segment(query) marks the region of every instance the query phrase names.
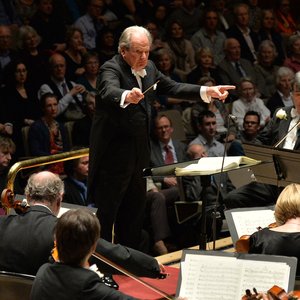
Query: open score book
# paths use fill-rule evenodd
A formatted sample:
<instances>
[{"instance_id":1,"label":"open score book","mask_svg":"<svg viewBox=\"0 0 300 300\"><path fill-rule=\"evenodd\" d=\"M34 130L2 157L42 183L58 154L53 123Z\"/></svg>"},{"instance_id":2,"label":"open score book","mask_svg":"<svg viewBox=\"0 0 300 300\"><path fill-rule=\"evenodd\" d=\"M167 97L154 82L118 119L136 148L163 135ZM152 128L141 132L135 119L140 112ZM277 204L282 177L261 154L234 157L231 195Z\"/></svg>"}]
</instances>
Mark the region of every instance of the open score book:
<instances>
[{"instance_id":1,"label":"open score book","mask_svg":"<svg viewBox=\"0 0 300 300\"><path fill-rule=\"evenodd\" d=\"M175 172L176 176L186 176L209 175L221 172L222 169L223 157L204 157L199 159L198 163L194 163L182 168L175 168ZM243 165L250 166L256 165L261 163L261 160L257 160L244 156L229 156L224 158L223 171L227 171L238 168Z\"/></svg>"}]
</instances>

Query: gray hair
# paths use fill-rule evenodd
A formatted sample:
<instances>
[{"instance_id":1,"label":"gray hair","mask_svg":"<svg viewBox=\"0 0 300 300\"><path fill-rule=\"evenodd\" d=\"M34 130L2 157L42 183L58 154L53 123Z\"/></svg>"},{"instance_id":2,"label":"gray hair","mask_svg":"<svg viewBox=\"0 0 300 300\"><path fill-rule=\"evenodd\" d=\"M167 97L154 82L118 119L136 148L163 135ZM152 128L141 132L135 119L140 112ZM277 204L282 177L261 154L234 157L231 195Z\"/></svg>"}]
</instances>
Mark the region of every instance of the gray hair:
<instances>
[{"instance_id":1,"label":"gray hair","mask_svg":"<svg viewBox=\"0 0 300 300\"><path fill-rule=\"evenodd\" d=\"M258 54L258 59L261 59L261 52L262 52L264 48L270 47L273 50L274 58L278 55L276 47L274 43L270 40L263 40L260 44L259 46L257 56Z\"/></svg>"},{"instance_id":2,"label":"gray hair","mask_svg":"<svg viewBox=\"0 0 300 300\"><path fill-rule=\"evenodd\" d=\"M33 174L29 177L27 184L25 188L25 192L26 198L30 201L48 202L53 203L60 197L61 197L64 192L64 182L60 179L58 175L52 173L47 171L37 173Z\"/></svg>"},{"instance_id":3,"label":"gray hair","mask_svg":"<svg viewBox=\"0 0 300 300\"><path fill-rule=\"evenodd\" d=\"M38 43L38 45L41 41L41 37L40 36L34 28L28 25L24 25L19 28L19 33L18 31L19 36L18 41L18 45L17 45L19 49L23 49L24 47L24 41L29 34L31 34L37 37Z\"/></svg>"},{"instance_id":4,"label":"gray hair","mask_svg":"<svg viewBox=\"0 0 300 300\"><path fill-rule=\"evenodd\" d=\"M293 70L288 67L283 66L279 68L276 73L276 86L279 83L282 77L289 76L293 79L294 79L294 75L295 75L293 71Z\"/></svg>"},{"instance_id":5,"label":"gray hair","mask_svg":"<svg viewBox=\"0 0 300 300\"><path fill-rule=\"evenodd\" d=\"M152 36L149 31L145 28L141 26L134 25L134 26L127 27L122 33L119 40L118 51L120 53L121 53L121 49L125 47L126 49L130 49L131 45L131 40L133 35L136 34L146 35L149 41L150 46L152 43Z\"/></svg>"},{"instance_id":6,"label":"gray hair","mask_svg":"<svg viewBox=\"0 0 300 300\"><path fill-rule=\"evenodd\" d=\"M293 46L296 41L300 40L300 35L296 34L292 35L291 35L288 40L287 45L287 49L288 55L291 55L293 52Z\"/></svg>"}]
</instances>

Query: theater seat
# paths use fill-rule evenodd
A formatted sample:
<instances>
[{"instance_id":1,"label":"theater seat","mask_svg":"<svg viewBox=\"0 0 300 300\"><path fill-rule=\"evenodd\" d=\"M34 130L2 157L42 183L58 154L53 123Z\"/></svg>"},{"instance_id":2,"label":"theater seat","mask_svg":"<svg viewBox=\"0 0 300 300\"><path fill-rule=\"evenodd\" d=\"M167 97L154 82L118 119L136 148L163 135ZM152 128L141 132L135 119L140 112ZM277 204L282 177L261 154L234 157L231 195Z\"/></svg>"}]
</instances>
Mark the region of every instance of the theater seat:
<instances>
[{"instance_id":1,"label":"theater seat","mask_svg":"<svg viewBox=\"0 0 300 300\"><path fill-rule=\"evenodd\" d=\"M0 298L4 300L29 300L30 298L30 294L33 282L33 281L35 277L30 275L10 272L0 271Z\"/></svg>"}]
</instances>

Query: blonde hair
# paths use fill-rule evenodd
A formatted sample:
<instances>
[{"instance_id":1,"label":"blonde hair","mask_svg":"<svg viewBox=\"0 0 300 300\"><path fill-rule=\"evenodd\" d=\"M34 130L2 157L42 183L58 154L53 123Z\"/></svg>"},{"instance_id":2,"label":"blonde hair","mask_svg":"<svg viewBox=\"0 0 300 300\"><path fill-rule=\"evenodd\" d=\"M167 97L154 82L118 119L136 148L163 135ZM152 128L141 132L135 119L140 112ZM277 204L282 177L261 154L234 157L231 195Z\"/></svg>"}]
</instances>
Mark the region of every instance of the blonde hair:
<instances>
[{"instance_id":1,"label":"blonde hair","mask_svg":"<svg viewBox=\"0 0 300 300\"><path fill-rule=\"evenodd\" d=\"M277 200L275 207L275 213L274 213L277 225L281 225L285 224L286 221L293 218L300 217L300 184L292 183L284 188L284 189L280 194Z\"/></svg>"}]
</instances>

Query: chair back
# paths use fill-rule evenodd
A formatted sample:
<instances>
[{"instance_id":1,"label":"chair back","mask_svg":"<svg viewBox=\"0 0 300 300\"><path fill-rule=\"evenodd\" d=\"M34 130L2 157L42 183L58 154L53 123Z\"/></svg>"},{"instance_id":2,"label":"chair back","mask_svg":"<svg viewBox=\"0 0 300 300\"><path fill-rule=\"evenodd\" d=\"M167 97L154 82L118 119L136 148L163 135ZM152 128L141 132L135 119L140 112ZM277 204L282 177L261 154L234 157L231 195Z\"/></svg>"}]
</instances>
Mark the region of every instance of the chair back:
<instances>
[{"instance_id":1,"label":"chair back","mask_svg":"<svg viewBox=\"0 0 300 300\"><path fill-rule=\"evenodd\" d=\"M0 298L4 300L29 300L30 296L31 290L35 276L33 276L25 274L9 272L4 271L0 271Z\"/></svg>"}]
</instances>

